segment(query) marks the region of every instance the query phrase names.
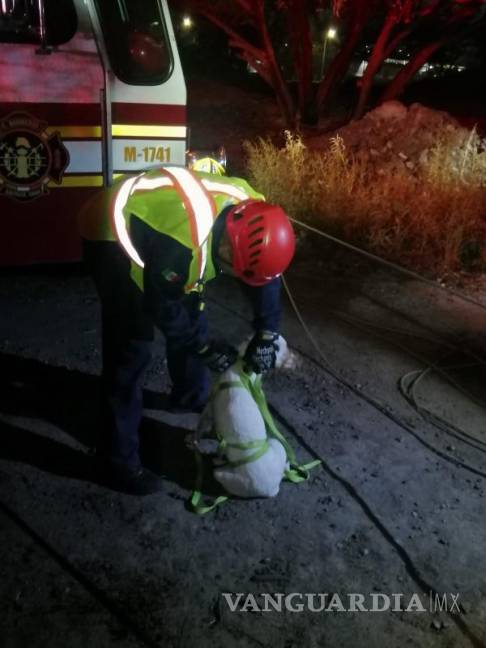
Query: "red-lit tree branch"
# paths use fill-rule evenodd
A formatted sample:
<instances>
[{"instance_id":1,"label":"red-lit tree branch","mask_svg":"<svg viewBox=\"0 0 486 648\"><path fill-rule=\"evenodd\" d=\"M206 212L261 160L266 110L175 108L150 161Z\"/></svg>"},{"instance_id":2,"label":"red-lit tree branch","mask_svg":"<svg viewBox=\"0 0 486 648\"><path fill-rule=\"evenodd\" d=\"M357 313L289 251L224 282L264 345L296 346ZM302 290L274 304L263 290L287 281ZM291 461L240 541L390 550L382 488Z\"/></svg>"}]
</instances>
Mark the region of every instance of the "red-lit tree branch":
<instances>
[{"instance_id":1,"label":"red-lit tree branch","mask_svg":"<svg viewBox=\"0 0 486 648\"><path fill-rule=\"evenodd\" d=\"M357 120L361 117L365 109L372 86L374 78L386 57L389 50L387 46L395 28L399 22L400 18L396 11L390 10L387 14L380 33L375 42L365 70L362 79L360 92L354 115Z\"/></svg>"},{"instance_id":2,"label":"red-lit tree branch","mask_svg":"<svg viewBox=\"0 0 486 648\"><path fill-rule=\"evenodd\" d=\"M434 37L432 41L425 44L415 52L408 64L398 73L383 95L382 100L394 98L402 91L404 87L415 75L422 66L437 50L451 40L459 30L449 29L450 25L462 25L475 17L480 8L486 4L486 0L450 0L446 3L436 0L429 2L425 0L387 0L387 11L380 34L376 40L363 76L360 92L354 115L355 118L361 118L366 108L375 76L385 60L396 50L399 44L421 24L426 21L434 27L435 32L440 28L442 33L440 37Z\"/></svg>"},{"instance_id":3,"label":"red-lit tree branch","mask_svg":"<svg viewBox=\"0 0 486 648\"><path fill-rule=\"evenodd\" d=\"M400 95L406 85L438 49L447 43L448 39L442 38L424 46L413 55L411 59L400 71L387 86L380 99L380 103L393 99Z\"/></svg>"},{"instance_id":4,"label":"red-lit tree branch","mask_svg":"<svg viewBox=\"0 0 486 648\"><path fill-rule=\"evenodd\" d=\"M345 28L344 29L346 35L340 49L334 57L324 77L320 83L317 94L317 111L320 115L325 109L333 90L343 78L349 67L353 54L360 39L364 28L375 9L376 3L371 0L367 2L351 2L346 4L342 2L335 6L335 14L342 18L344 13Z\"/></svg>"},{"instance_id":5,"label":"red-lit tree branch","mask_svg":"<svg viewBox=\"0 0 486 648\"><path fill-rule=\"evenodd\" d=\"M354 116L360 118L368 106L376 74L396 49L417 31L422 39L425 33L432 33L431 40L417 47L410 60L394 78L382 96L382 100L396 97L427 60L439 49L471 23L486 4L485 0L168 0L174 6L195 11L227 34L229 46L271 86L287 126L296 126L300 118L312 113L322 115L330 104L333 92L346 75L366 28L381 16L381 28L373 43L362 80ZM315 93L313 86L312 71L313 64L310 19L317 11L330 8L339 24L340 47L327 69ZM286 39L291 45L292 61L297 81L297 102L293 100L279 64L269 32L269 11L282 13L287 25Z\"/></svg>"},{"instance_id":6,"label":"red-lit tree branch","mask_svg":"<svg viewBox=\"0 0 486 648\"><path fill-rule=\"evenodd\" d=\"M312 78L312 41L310 28L308 8L306 3L299 0L290 0L287 7L287 26L293 57L293 61L297 79L298 107L300 114L306 114L310 106L313 97Z\"/></svg>"},{"instance_id":7,"label":"red-lit tree branch","mask_svg":"<svg viewBox=\"0 0 486 648\"><path fill-rule=\"evenodd\" d=\"M256 70L259 75L273 88L279 107L287 126L295 126L295 108L287 86L276 58L272 42L269 35L265 15L265 0L235 0L231 3L225 3L208 0L188 0L184 4L203 16L209 21L228 35L228 43L246 63ZM255 42L251 42L247 36L243 36L239 28L245 23L253 28L255 36ZM172 0L172 4L177 6L177 0Z\"/></svg>"}]
</instances>

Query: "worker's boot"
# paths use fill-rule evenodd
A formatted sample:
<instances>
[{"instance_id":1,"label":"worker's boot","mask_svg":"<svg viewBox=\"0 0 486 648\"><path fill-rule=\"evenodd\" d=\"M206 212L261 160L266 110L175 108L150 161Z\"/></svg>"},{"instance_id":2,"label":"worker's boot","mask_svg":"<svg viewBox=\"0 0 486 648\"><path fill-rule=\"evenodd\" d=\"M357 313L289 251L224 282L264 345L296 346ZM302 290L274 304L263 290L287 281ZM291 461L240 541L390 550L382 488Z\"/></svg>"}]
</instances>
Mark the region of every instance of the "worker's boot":
<instances>
[{"instance_id":1,"label":"worker's boot","mask_svg":"<svg viewBox=\"0 0 486 648\"><path fill-rule=\"evenodd\" d=\"M158 476L149 470L141 466L135 467L105 461L103 468L102 481L108 486L113 489L124 493L141 496L155 493L163 490L163 480Z\"/></svg>"}]
</instances>

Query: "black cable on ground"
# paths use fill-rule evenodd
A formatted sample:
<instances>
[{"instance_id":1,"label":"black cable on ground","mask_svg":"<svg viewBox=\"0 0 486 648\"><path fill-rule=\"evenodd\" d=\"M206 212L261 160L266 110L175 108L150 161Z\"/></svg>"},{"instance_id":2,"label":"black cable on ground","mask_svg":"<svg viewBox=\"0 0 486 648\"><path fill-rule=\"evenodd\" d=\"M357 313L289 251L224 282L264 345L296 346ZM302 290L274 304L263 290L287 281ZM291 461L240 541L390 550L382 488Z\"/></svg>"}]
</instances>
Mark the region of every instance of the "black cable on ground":
<instances>
[{"instance_id":1,"label":"black cable on ground","mask_svg":"<svg viewBox=\"0 0 486 648\"><path fill-rule=\"evenodd\" d=\"M126 610L119 607L98 587L91 581L40 535L14 511L2 501L0 499L0 511L16 525L22 532L28 536L39 546L67 573L74 579L108 611L116 618L120 625L125 627L132 635L136 637L140 644L149 648L161 648L159 644L152 639L141 627L128 616Z\"/></svg>"},{"instance_id":2,"label":"black cable on ground","mask_svg":"<svg viewBox=\"0 0 486 648\"><path fill-rule=\"evenodd\" d=\"M414 390L420 379L424 377L432 369L426 369L408 373L399 380L399 391L405 399L426 421L438 428L445 433L470 446L481 452L486 452L486 443L480 439L460 428L443 418L438 416L428 409L419 404ZM416 377L410 378L412 376Z\"/></svg>"},{"instance_id":3,"label":"black cable on ground","mask_svg":"<svg viewBox=\"0 0 486 648\"><path fill-rule=\"evenodd\" d=\"M429 362L419 354L410 351L409 347L376 333L370 333L369 329L375 328L373 324L357 318L348 318L338 314L338 319L366 333L395 346L403 351L408 355L426 365L425 369L412 371L402 376L398 383L399 392L420 415L431 424L450 435L482 452L486 452L486 442L474 436L435 414L426 408L418 404L415 394L415 388L422 378L428 373L433 372L438 373L441 377L475 404L486 410L486 402L476 398L451 377L448 370L480 366L486 366L485 362L478 358L477 362L457 365L440 366ZM393 331L385 327L377 326L380 330ZM411 375L416 376L409 384L407 380ZM440 342L420 337L418 339L425 339L431 342ZM459 349L451 345L455 352ZM475 356L466 351L465 354ZM394 332L400 332L394 328ZM470 444L466 439L472 442Z\"/></svg>"},{"instance_id":4,"label":"black cable on ground","mask_svg":"<svg viewBox=\"0 0 486 648\"><path fill-rule=\"evenodd\" d=\"M334 480L338 482L348 494L358 505L384 538L393 548L403 563L410 577L421 589L426 595L430 592L435 596L440 594L421 575L407 551L392 534L372 510L353 485L332 469L325 459L314 450L278 410L271 404L269 407L274 417L293 435L296 440L308 453L313 458L320 461L325 472ZM448 616L455 624L463 635L467 637L475 648L486 648L486 644L480 640L464 621L460 615L447 611ZM460 612L465 613L464 608L459 604Z\"/></svg>"},{"instance_id":5,"label":"black cable on ground","mask_svg":"<svg viewBox=\"0 0 486 648\"><path fill-rule=\"evenodd\" d=\"M384 266L438 289L439 288L464 301L472 304L486 311L485 305L456 290L439 284L417 273L395 263L386 260L365 250L324 232L304 222L291 218L290 220L301 227ZM404 396L409 404L427 421L442 431L469 445L472 445L460 437L470 437L471 435L438 416L426 408L419 406L414 395L414 389L420 378L413 382L409 394L404 388L401 380L399 384L400 393ZM458 389L464 393L474 402L484 408L484 403L477 401L471 394L467 393L440 368L431 364L429 368L439 372ZM467 350L468 355L475 357L479 364L484 364L484 360ZM309 338L310 333L296 311L296 312ZM297 306L291 301L295 311ZM473 439L479 443L483 443L479 439ZM287 291L290 297L288 286ZM322 352L318 352L322 356Z\"/></svg>"},{"instance_id":6,"label":"black cable on ground","mask_svg":"<svg viewBox=\"0 0 486 648\"><path fill-rule=\"evenodd\" d=\"M341 377L337 372L332 370L329 366L328 360L325 359L326 365L322 364L313 356L299 349L300 354L313 364L333 377L339 383L345 386L357 396L366 402L382 414L411 435L422 445L441 458L476 475L486 478L486 474L478 470L439 450L434 446L426 441L397 416L394 415L390 412L386 408L359 389L355 388L353 384ZM209 299L221 308L237 316L241 319L250 323L249 318L246 318L237 311L229 307L225 304L223 305L213 298ZM322 353L317 346L318 353L322 358Z\"/></svg>"},{"instance_id":7,"label":"black cable on ground","mask_svg":"<svg viewBox=\"0 0 486 648\"><path fill-rule=\"evenodd\" d=\"M398 417L391 413L384 407L340 375L332 366L320 348L302 317L284 277L281 278L288 297L299 321L303 327L308 337L316 351L318 356L323 360L323 364L311 356L307 355L305 356L319 367L331 375L336 381L345 386L355 394L372 406L419 441L426 448L441 458L474 474L482 477L486 479L486 473L479 470L434 447L434 446L426 441L409 426Z\"/></svg>"},{"instance_id":8,"label":"black cable on ground","mask_svg":"<svg viewBox=\"0 0 486 648\"><path fill-rule=\"evenodd\" d=\"M269 408L275 417L294 437L301 447L305 449L311 457L321 461L323 469L330 477L339 482L346 491L359 506L388 543L392 546L404 564L407 572L414 582L426 593L438 594L434 588L424 580L406 550L394 537L372 510L353 485L333 470L322 456L314 450L280 412L269 402ZM317 366L328 373L338 382L345 386L358 396L415 437L420 443L439 456L463 468L486 478L486 473L482 473L467 465L441 452L429 444L401 421L372 399L358 390L350 383L342 378L331 369L309 330L311 340L316 347L319 356L324 357L325 361L328 366L324 366L314 358L301 352L300 353ZM486 644L479 639L460 616L448 611L448 615L458 628L461 633L468 638L474 648L486 648ZM241 314L219 303L215 299L211 300L222 308L244 319ZM308 328L301 318L298 308L296 314L307 332ZM292 295L288 292L289 297L293 303ZM283 278L284 286L286 286L285 278ZM460 606L461 611L465 613L464 609Z\"/></svg>"}]
</instances>

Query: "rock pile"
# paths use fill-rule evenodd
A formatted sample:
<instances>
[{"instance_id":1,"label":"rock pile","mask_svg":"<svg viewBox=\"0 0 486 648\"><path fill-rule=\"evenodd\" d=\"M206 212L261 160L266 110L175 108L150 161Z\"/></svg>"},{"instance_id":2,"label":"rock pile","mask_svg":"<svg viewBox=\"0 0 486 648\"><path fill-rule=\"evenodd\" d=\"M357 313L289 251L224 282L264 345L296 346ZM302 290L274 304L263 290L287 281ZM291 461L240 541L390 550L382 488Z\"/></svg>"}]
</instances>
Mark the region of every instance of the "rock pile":
<instances>
[{"instance_id":1,"label":"rock pile","mask_svg":"<svg viewBox=\"0 0 486 648\"><path fill-rule=\"evenodd\" d=\"M439 142L447 146L448 150L462 150L471 138L471 132L462 126L451 116L447 113L431 109L417 103L408 107L397 101L389 101L368 113L360 120L351 122L334 134L340 136L343 140L347 151L355 157L384 166L401 169L405 168L412 172L427 162L430 153ZM479 138L474 136L475 145L479 142ZM312 148L314 143L309 143Z\"/></svg>"}]
</instances>

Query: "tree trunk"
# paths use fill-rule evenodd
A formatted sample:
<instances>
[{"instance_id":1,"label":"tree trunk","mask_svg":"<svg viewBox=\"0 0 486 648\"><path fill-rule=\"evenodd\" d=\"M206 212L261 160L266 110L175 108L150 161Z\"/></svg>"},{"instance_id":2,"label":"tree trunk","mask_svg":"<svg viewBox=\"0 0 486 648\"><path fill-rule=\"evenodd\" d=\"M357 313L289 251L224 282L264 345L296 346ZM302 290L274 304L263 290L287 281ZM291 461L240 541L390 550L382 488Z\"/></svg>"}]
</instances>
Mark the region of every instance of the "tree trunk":
<instances>
[{"instance_id":1,"label":"tree trunk","mask_svg":"<svg viewBox=\"0 0 486 648\"><path fill-rule=\"evenodd\" d=\"M387 54L387 45L393 30L397 23L397 19L394 13L389 12L386 17L385 22L369 58L368 63L363 75L360 92L354 115L354 119L360 119L364 113L372 87L374 77L381 66Z\"/></svg>"},{"instance_id":2,"label":"tree trunk","mask_svg":"<svg viewBox=\"0 0 486 648\"><path fill-rule=\"evenodd\" d=\"M440 39L432 43L429 43L420 50L416 52L410 60L400 71L388 85L379 100L378 104L397 98L403 91L406 85L415 75L419 70L440 47L445 44L446 39Z\"/></svg>"},{"instance_id":3,"label":"tree trunk","mask_svg":"<svg viewBox=\"0 0 486 648\"><path fill-rule=\"evenodd\" d=\"M270 78L270 83L276 95L277 101L287 126L292 129L296 127L296 113L295 106L275 56L273 45L269 36L266 24L264 6L264 0L253 0L254 8L254 16L256 20L257 28L260 34L263 50L264 50Z\"/></svg>"},{"instance_id":4,"label":"tree trunk","mask_svg":"<svg viewBox=\"0 0 486 648\"><path fill-rule=\"evenodd\" d=\"M312 84L312 41L310 32L309 15L307 3L300 0L292 0L287 10L288 32L292 48L294 66L297 78L298 104L300 116L303 121L307 121L310 116L313 91Z\"/></svg>"},{"instance_id":5,"label":"tree trunk","mask_svg":"<svg viewBox=\"0 0 486 648\"><path fill-rule=\"evenodd\" d=\"M213 24L225 32L229 39L229 45L237 50L240 57L253 67L266 83L272 87L281 113L288 128L294 128L296 123L296 114L295 107L276 60L273 47L266 28L263 0L252 0L252 6L251 15L252 21L260 35L262 46L257 47L238 34L235 29L202 3L196 4L198 12Z\"/></svg>"},{"instance_id":6,"label":"tree trunk","mask_svg":"<svg viewBox=\"0 0 486 648\"><path fill-rule=\"evenodd\" d=\"M348 69L353 54L362 32L372 10L372 3L360 3L354 6L355 10L348 19L349 26L349 30L343 45L337 54L333 59L323 79L320 83L317 94L317 110L319 115L322 115L333 90L342 79Z\"/></svg>"}]
</instances>

